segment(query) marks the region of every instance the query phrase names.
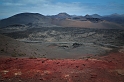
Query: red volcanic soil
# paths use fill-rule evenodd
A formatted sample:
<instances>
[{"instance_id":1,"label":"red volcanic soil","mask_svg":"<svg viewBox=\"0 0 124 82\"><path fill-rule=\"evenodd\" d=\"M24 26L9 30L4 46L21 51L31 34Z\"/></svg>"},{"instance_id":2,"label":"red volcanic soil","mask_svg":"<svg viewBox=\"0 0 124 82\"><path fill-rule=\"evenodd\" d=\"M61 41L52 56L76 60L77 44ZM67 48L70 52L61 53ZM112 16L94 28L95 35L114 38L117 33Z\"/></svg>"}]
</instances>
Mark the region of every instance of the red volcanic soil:
<instances>
[{"instance_id":1,"label":"red volcanic soil","mask_svg":"<svg viewBox=\"0 0 124 82\"><path fill-rule=\"evenodd\" d=\"M0 82L124 82L124 54L122 53L112 53L106 56L98 57L97 57L86 59L51 59L39 58L35 59L25 58L19 58L1 57L0 60Z\"/></svg>"}]
</instances>

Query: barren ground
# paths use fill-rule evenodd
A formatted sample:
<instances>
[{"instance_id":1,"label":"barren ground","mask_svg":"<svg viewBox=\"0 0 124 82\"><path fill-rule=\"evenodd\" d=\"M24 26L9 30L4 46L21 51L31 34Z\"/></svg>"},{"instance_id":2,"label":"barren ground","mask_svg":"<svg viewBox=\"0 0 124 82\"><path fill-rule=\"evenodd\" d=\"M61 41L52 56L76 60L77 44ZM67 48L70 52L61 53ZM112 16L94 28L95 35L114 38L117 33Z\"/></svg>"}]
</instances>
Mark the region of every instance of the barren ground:
<instances>
[{"instance_id":1,"label":"barren ground","mask_svg":"<svg viewBox=\"0 0 124 82\"><path fill-rule=\"evenodd\" d=\"M0 59L0 82L124 82L124 53L119 53L110 53L109 55L100 57L95 57L83 59L53 59L39 58L35 59L27 58L21 58L3 57L3 55Z\"/></svg>"},{"instance_id":2,"label":"barren ground","mask_svg":"<svg viewBox=\"0 0 124 82\"><path fill-rule=\"evenodd\" d=\"M96 29L92 29L62 28L44 28L40 29L30 29L25 31L9 32L9 30L6 30L5 33L2 33L3 35L0 35L0 82L124 82L124 40L124 30L116 30Z\"/></svg>"}]
</instances>

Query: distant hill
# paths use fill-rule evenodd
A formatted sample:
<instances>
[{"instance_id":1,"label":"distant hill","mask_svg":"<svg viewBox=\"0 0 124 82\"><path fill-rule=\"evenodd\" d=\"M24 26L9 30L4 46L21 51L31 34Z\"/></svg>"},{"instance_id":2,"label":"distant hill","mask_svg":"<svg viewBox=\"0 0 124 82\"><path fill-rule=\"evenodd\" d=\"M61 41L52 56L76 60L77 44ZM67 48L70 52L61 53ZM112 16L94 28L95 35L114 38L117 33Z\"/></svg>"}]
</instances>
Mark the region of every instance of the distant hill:
<instances>
[{"instance_id":1,"label":"distant hill","mask_svg":"<svg viewBox=\"0 0 124 82\"><path fill-rule=\"evenodd\" d=\"M90 15L91 17L96 18L101 18L103 17L97 14L92 14L94 15Z\"/></svg>"},{"instance_id":2,"label":"distant hill","mask_svg":"<svg viewBox=\"0 0 124 82\"><path fill-rule=\"evenodd\" d=\"M71 18L71 15L70 15L66 13L59 13L59 14L51 16L53 18L62 19Z\"/></svg>"},{"instance_id":3,"label":"distant hill","mask_svg":"<svg viewBox=\"0 0 124 82\"><path fill-rule=\"evenodd\" d=\"M38 13L19 13L21 14L17 14L11 17L1 20L0 21L0 27L5 27L10 25L14 25L17 24L15 25L20 24L18 25L23 24L40 24L44 26L45 25L50 25L51 23L50 24L51 19L45 16Z\"/></svg>"},{"instance_id":4,"label":"distant hill","mask_svg":"<svg viewBox=\"0 0 124 82\"><path fill-rule=\"evenodd\" d=\"M123 26L124 26L124 14L120 15L115 13L115 14L103 16L101 19L112 22L117 23Z\"/></svg>"}]
</instances>

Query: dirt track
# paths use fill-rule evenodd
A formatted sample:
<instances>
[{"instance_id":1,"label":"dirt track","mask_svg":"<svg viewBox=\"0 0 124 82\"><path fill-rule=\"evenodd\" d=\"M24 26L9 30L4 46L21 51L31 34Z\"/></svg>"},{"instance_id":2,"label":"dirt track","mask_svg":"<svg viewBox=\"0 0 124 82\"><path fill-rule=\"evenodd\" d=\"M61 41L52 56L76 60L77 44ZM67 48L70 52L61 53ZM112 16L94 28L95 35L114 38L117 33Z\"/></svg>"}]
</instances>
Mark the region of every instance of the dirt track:
<instances>
[{"instance_id":1,"label":"dirt track","mask_svg":"<svg viewBox=\"0 0 124 82\"><path fill-rule=\"evenodd\" d=\"M112 53L106 56L98 57L87 59L77 59L79 60L71 59L47 59L39 58L35 59L25 58L19 58L1 57L0 60L0 82L124 82L124 54L122 53Z\"/></svg>"}]
</instances>

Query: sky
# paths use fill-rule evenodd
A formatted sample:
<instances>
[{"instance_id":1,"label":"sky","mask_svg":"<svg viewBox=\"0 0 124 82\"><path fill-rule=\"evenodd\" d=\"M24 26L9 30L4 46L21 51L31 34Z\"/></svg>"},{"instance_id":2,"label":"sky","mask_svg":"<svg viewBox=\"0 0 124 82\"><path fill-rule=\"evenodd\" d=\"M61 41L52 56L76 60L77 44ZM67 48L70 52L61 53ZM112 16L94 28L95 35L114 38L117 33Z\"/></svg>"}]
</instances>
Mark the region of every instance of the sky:
<instances>
[{"instance_id":1,"label":"sky","mask_svg":"<svg viewBox=\"0 0 124 82\"><path fill-rule=\"evenodd\" d=\"M107 15L115 13L122 14L124 14L124 0L0 0L0 18L4 18L9 17L16 14L25 12L38 13L45 15L53 15L63 12L65 12L71 15L83 15L83 16L87 14L91 15L92 14Z\"/></svg>"}]
</instances>

